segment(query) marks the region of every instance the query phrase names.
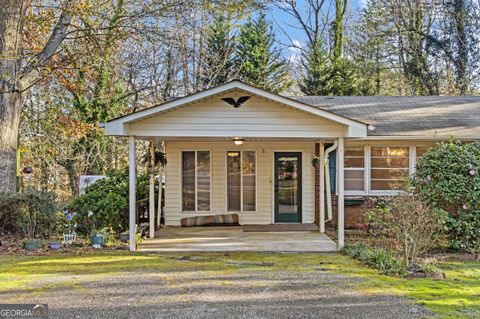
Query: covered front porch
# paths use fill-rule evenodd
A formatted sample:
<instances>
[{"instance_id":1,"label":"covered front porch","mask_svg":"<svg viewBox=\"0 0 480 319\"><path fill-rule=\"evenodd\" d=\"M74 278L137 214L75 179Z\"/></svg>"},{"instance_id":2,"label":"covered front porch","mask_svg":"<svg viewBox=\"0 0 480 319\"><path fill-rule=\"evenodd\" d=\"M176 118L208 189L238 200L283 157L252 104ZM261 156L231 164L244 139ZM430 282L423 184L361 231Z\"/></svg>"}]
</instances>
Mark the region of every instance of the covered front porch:
<instances>
[{"instance_id":1,"label":"covered front porch","mask_svg":"<svg viewBox=\"0 0 480 319\"><path fill-rule=\"evenodd\" d=\"M222 138L199 139L195 142L190 141L180 142L169 138L153 139L146 137L130 137L130 186L134 188L136 177L136 140L150 140L150 147L155 144L162 145L166 156L169 160L167 166L161 169L160 174L156 179L152 173L150 180L150 200L146 201L144 211L148 214L143 219L142 228L148 229L148 238L137 247L143 252L220 251L295 252L329 252L343 248L344 228L344 208L343 201L344 193L343 178L336 183L339 197L338 216L334 225L337 229L337 242L333 241L325 235L325 224L332 221L332 198L329 192L336 192L329 182L327 154L328 150L335 150L337 155L337 168L343 167L344 138L319 140L306 138L286 139L245 139L245 144L237 146L230 139ZM207 150L208 158L208 195L202 197L209 205L208 210L183 210L185 200L181 198L186 180L182 178L186 164L183 160L185 154L195 153L191 149ZM253 155L255 190L253 191L254 207L252 211L243 210L235 211L229 210L229 196L231 188L229 181L233 177L229 174L228 157L239 154L243 157L244 149ZM180 221L185 218L202 217L232 213L238 215L240 226L180 227ZM280 168L280 162L285 158L296 161L291 171ZM140 224L137 206L135 216L130 222L130 230ZM158 180L165 180L165 189L158 187L160 194L154 194ZM136 201L136 189L131 189L130 196L131 203ZM193 207L198 206L200 196L193 195ZM319 160L316 170L311 162L315 154ZM164 223L160 224L161 206L164 213ZM295 179L297 183L291 183L291 178ZM240 197L245 199L244 190ZM281 184L281 175L285 182Z\"/></svg>"},{"instance_id":2,"label":"covered front porch","mask_svg":"<svg viewBox=\"0 0 480 319\"><path fill-rule=\"evenodd\" d=\"M139 246L139 251L152 253L165 252L222 252L233 251L268 252L332 252L337 250L337 244L324 234L317 231L261 232L244 232L242 226L214 227L175 227L166 227L156 232L155 238L145 240Z\"/></svg>"},{"instance_id":3,"label":"covered front porch","mask_svg":"<svg viewBox=\"0 0 480 319\"><path fill-rule=\"evenodd\" d=\"M344 139L366 136L366 124L351 120L239 82L233 81L222 86L204 91L110 121L105 126L108 135L129 137L129 175L130 249L135 251L136 209L136 140L150 140L150 154L155 155L154 143L161 145L168 161L164 171L159 172L165 176L165 192L157 197L165 203L155 204L155 172L150 172L149 217L149 239L140 247L143 252L150 248L156 251L212 249L218 251L330 251L343 248L344 242ZM244 233L242 228L211 229L195 228L175 228L188 218L205 218L212 215L233 215L238 215L239 225L318 224L317 230L312 232ZM336 244L325 236L325 223L332 220L332 210L327 163L329 151L336 151L336 193L338 200L336 225L339 239ZM158 230L159 212L155 207L164 207L165 228ZM233 107L224 101L243 99L244 103Z\"/></svg>"}]
</instances>

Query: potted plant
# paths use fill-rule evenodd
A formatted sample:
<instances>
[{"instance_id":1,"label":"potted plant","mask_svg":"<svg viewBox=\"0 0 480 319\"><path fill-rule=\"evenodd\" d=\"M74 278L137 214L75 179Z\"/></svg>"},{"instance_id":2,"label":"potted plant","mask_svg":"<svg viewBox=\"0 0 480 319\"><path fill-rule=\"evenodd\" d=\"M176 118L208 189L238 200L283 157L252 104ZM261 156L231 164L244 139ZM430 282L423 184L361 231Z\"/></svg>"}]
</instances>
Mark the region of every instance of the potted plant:
<instances>
[{"instance_id":1,"label":"potted plant","mask_svg":"<svg viewBox=\"0 0 480 319\"><path fill-rule=\"evenodd\" d=\"M42 246L40 241L33 239L28 239L24 241L24 246L27 251L33 251L38 250Z\"/></svg>"},{"instance_id":2,"label":"potted plant","mask_svg":"<svg viewBox=\"0 0 480 319\"><path fill-rule=\"evenodd\" d=\"M103 248L105 244L105 240L107 236L106 231L103 229L94 229L90 235L90 241L93 248Z\"/></svg>"},{"instance_id":3,"label":"potted plant","mask_svg":"<svg viewBox=\"0 0 480 319\"><path fill-rule=\"evenodd\" d=\"M27 204L21 209L24 210L25 222L25 227L27 238L24 242L24 246L27 251L34 251L41 248L41 242L35 239L37 223L36 214L36 210L31 207Z\"/></svg>"},{"instance_id":4,"label":"potted plant","mask_svg":"<svg viewBox=\"0 0 480 319\"><path fill-rule=\"evenodd\" d=\"M53 250L57 250L61 248L62 248L62 243L57 241L53 241L48 243L48 247Z\"/></svg>"},{"instance_id":5,"label":"potted plant","mask_svg":"<svg viewBox=\"0 0 480 319\"><path fill-rule=\"evenodd\" d=\"M97 228L96 218L95 214L91 211L88 212L88 217L91 217L93 222L93 229L90 234L90 238L91 246L94 248L103 248L105 245L105 241L107 237L109 231L105 228Z\"/></svg>"}]
</instances>

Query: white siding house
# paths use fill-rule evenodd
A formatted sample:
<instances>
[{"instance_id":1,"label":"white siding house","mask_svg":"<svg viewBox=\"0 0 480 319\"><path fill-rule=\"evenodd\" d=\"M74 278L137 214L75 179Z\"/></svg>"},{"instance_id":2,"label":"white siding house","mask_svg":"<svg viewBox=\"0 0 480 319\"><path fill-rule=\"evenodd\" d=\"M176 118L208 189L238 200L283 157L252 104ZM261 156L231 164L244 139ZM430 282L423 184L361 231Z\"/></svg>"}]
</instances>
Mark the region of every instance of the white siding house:
<instances>
[{"instance_id":1,"label":"white siding house","mask_svg":"<svg viewBox=\"0 0 480 319\"><path fill-rule=\"evenodd\" d=\"M325 232L325 222L332 219L332 195L337 201L335 220L338 231L338 248L344 247L345 196L391 195L396 193L404 177L414 173L417 160L436 141L448 140L453 133L472 141L480 137L480 98L429 98L339 97L304 97L290 98L268 92L238 81L234 81L106 122L104 134L129 137L130 185L130 249L134 249L136 183L135 140L162 141L168 162L165 168L165 226L179 226L182 218L236 213L242 225L265 225L279 223L317 224L320 232ZM236 101L241 97L249 97L243 104L234 106L225 99ZM154 235L154 218L150 218L150 236ZM312 159L319 158L319 169L312 166ZM154 200L150 200L150 214L155 214ZM152 178L150 199L154 199Z\"/></svg>"}]
</instances>

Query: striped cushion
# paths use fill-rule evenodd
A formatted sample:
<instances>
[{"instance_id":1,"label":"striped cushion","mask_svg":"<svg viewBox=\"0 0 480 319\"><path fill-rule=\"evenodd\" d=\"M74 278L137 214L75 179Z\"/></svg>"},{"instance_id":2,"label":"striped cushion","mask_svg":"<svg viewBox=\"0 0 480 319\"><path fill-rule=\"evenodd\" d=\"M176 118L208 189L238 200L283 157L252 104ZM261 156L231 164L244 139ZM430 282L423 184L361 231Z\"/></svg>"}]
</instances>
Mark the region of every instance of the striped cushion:
<instances>
[{"instance_id":1,"label":"striped cushion","mask_svg":"<svg viewBox=\"0 0 480 319\"><path fill-rule=\"evenodd\" d=\"M199 216L195 217L183 218L181 220L181 226L184 227L194 226L215 225L239 225L239 219L238 214L225 214L223 215Z\"/></svg>"}]
</instances>

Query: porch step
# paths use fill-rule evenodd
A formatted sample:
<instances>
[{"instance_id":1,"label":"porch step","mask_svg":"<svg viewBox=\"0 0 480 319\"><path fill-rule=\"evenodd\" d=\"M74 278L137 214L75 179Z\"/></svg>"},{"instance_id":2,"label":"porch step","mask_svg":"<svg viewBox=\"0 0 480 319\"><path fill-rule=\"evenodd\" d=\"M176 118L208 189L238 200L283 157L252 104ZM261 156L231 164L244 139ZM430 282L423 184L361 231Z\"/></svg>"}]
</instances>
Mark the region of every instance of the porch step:
<instances>
[{"instance_id":1,"label":"porch step","mask_svg":"<svg viewBox=\"0 0 480 319\"><path fill-rule=\"evenodd\" d=\"M260 225L243 225L243 232L273 232L306 231L318 231L320 227L316 224L298 224L282 224Z\"/></svg>"}]
</instances>

